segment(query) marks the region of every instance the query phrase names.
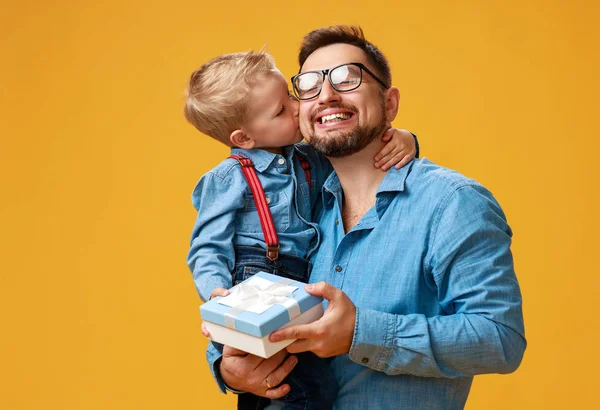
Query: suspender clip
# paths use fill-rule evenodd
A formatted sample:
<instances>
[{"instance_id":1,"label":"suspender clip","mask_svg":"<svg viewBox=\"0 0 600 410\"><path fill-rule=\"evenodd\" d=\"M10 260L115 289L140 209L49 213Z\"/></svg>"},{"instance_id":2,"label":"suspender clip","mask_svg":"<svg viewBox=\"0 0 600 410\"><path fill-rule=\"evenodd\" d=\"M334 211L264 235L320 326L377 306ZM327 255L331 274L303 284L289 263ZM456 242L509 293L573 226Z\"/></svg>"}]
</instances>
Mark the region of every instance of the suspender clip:
<instances>
[{"instance_id":1,"label":"suspender clip","mask_svg":"<svg viewBox=\"0 0 600 410\"><path fill-rule=\"evenodd\" d=\"M269 260L274 261L278 259L279 250L280 246L279 244L275 245L267 245L267 247L266 256Z\"/></svg>"}]
</instances>

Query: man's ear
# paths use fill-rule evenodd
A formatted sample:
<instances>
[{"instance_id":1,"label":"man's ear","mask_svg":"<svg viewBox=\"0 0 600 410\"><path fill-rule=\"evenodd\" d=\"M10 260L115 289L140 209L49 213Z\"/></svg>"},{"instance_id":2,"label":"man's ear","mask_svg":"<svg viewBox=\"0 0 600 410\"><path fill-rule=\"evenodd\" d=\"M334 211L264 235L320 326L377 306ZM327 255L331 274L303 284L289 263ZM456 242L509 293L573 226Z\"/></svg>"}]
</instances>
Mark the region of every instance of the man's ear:
<instances>
[{"instance_id":1,"label":"man's ear","mask_svg":"<svg viewBox=\"0 0 600 410\"><path fill-rule=\"evenodd\" d=\"M232 132L229 139L232 145L244 149L252 149L255 145L255 141L240 129L237 129Z\"/></svg>"},{"instance_id":2,"label":"man's ear","mask_svg":"<svg viewBox=\"0 0 600 410\"><path fill-rule=\"evenodd\" d=\"M386 90L384 97L386 104L385 108L386 114L386 120L391 123L395 118L398 112L399 107L400 95L399 89L393 86Z\"/></svg>"}]
</instances>

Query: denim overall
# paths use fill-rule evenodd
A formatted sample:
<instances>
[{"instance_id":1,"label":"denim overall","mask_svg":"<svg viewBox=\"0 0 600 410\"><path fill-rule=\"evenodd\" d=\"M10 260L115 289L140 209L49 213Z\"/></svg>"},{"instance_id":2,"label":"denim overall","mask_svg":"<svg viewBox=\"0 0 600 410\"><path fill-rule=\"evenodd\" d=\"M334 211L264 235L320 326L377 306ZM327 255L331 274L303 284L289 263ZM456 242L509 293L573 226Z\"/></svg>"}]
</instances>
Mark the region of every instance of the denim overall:
<instances>
[{"instance_id":1,"label":"denim overall","mask_svg":"<svg viewBox=\"0 0 600 410\"><path fill-rule=\"evenodd\" d=\"M327 359L320 358L311 352L297 353L298 362L292 371L282 382L290 385L290 392L279 400L284 403L283 409L323 410L332 409L337 393L337 382L329 367ZM290 255L279 254L277 249L274 253L259 247L241 246L235 246L235 268L233 272L233 285L236 285L261 271L307 283L309 278L311 267L310 262L306 259ZM270 399L254 395L250 393L238 394L238 410L256 410L263 409L270 404ZM251 161L245 157L231 156L236 159L246 168L252 167L251 171L243 169L249 180L258 210L259 206L257 195L264 195L262 187L252 186L252 182L248 176L248 172L255 172ZM265 232L267 248L272 250L276 244L270 243ZM258 178L251 179L260 185ZM267 214L271 217L267 206ZM307 168L302 164L307 173Z\"/></svg>"}]
</instances>

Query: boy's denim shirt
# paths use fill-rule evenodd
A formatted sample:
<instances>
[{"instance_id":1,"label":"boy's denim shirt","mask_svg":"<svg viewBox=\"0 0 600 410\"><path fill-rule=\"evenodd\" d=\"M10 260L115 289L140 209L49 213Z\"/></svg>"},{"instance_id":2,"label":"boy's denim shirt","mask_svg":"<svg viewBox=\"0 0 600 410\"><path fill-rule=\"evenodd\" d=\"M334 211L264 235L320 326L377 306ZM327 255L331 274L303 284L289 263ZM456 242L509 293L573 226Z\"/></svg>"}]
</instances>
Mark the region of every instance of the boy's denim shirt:
<instances>
[{"instance_id":1,"label":"boy's denim shirt","mask_svg":"<svg viewBox=\"0 0 600 410\"><path fill-rule=\"evenodd\" d=\"M192 194L192 202L198 213L192 236L187 261L192 272L198 293L203 301L208 300L213 289L219 287L228 288L232 286L231 274L235 264L234 245L260 247L266 249L263 233L250 188L239 163L233 159L226 159L200 179ZM313 207L320 195L320 190L325 180L332 170L330 162L304 142L294 146L284 147L282 155L259 149L245 150L233 147L230 154L246 156L252 160L265 193L273 218L280 244L280 253L306 258L318 247L319 235L317 225L311 222ZM299 154L306 158L311 166L311 193L298 158Z\"/></svg>"},{"instance_id":2,"label":"boy's denim shirt","mask_svg":"<svg viewBox=\"0 0 600 410\"><path fill-rule=\"evenodd\" d=\"M342 189L337 175L333 172L322 188L322 209L317 220L321 231L320 248L310 257L313 264L310 282L325 281L345 292L357 307L354 337L348 354L333 357L330 365L340 386L335 409L463 409L469 392L473 375L487 373L510 373L519 366L526 346L520 288L515 274L510 246L512 233L502 210L490 192L475 181L423 159L415 160L400 170L390 169L377 191L375 204L349 232L344 231L341 213ZM223 382L216 368L221 354L211 345L206 354L218 384L223 388Z\"/></svg>"}]
</instances>

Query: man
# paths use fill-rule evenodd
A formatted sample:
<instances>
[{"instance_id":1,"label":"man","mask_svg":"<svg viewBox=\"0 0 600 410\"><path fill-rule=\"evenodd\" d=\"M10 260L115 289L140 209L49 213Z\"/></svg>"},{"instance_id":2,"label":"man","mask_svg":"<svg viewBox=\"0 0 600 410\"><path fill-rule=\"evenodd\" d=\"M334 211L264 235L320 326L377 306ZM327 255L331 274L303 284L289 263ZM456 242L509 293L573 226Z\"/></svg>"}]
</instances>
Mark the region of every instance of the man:
<instances>
[{"instance_id":1,"label":"man","mask_svg":"<svg viewBox=\"0 0 600 410\"><path fill-rule=\"evenodd\" d=\"M320 247L312 261L314 266L307 291L327 299L326 312L321 319L311 324L290 327L273 333L270 340L299 339L286 349L292 353L311 350L321 357L329 357L339 386L336 409L388 408L423 409L460 409L464 407L474 374L509 373L518 367L526 346L521 306L521 296L510 251L511 233L501 209L489 191L476 182L425 160L415 160L400 170L391 170L385 174L373 169L371 159L380 146L379 137L390 125L398 112L399 91L391 85L390 69L383 54L365 39L359 27L336 26L313 31L305 37L300 53L300 73L293 78L294 91L300 100L300 126L302 133L313 146L329 158L335 170L323 188L319 224L323 233ZM288 391L287 385L278 386L297 360L281 353L266 361L225 347L222 357L216 353L208 354L218 380L234 390L251 392L270 398L280 397Z\"/></svg>"}]
</instances>

